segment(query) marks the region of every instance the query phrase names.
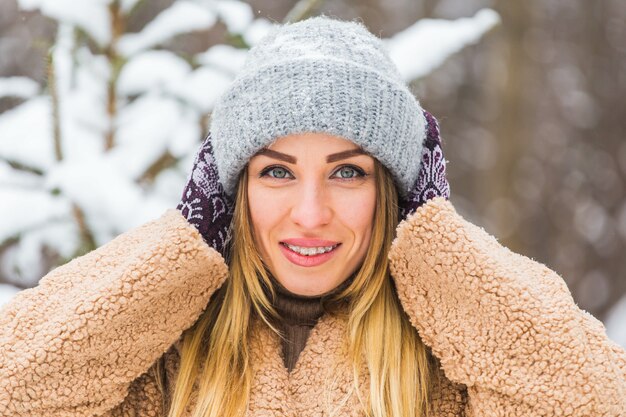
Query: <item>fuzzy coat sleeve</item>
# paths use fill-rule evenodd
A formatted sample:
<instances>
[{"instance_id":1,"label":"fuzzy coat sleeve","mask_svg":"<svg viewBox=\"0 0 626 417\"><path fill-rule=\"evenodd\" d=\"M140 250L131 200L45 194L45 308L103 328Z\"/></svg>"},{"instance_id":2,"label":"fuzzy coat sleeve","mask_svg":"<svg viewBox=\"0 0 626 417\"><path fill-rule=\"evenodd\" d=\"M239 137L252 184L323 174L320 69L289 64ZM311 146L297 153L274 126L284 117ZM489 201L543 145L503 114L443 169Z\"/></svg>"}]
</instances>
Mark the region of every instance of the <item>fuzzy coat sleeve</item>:
<instances>
[{"instance_id":1,"label":"fuzzy coat sleeve","mask_svg":"<svg viewBox=\"0 0 626 417\"><path fill-rule=\"evenodd\" d=\"M155 387L148 369L179 337L184 329L192 325L206 305L210 297L227 277L227 267L222 257L205 243L196 229L187 222L177 210L171 208L159 218L123 234L105 245L54 270L42 278L38 286L20 293L0 311L0 416L88 416L108 414L112 409L126 409L131 406L122 404L128 395L139 408L141 400L149 392L135 392L138 386L153 391Z\"/></svg>"},{"instance_id":2,"label":"fuzzy coat sleeve","mask_svg":"<svg viewBox=\"0 0 626 417\"><path fill-rule=\"evenodd\" d=\"M603 324L588 313L578 308L562 278L544 265L509 250L485 231L462 218L449 201L440 197L429 201L400 225L390 253L391 269L403 307L424 341L439 359L447 378L467 386L469 398L466 413L467 417L530 416L617 417L626 415L626 352L607 337Z\"/></svg>"}]
</instances>

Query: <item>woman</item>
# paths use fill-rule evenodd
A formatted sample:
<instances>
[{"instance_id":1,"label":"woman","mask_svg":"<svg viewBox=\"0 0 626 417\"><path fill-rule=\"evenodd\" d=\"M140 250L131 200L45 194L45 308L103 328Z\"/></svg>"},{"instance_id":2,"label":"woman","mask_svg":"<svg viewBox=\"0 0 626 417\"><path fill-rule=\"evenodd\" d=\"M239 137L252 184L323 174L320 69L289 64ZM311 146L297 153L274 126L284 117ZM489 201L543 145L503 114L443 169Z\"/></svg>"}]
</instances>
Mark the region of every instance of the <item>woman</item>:
<instances>
[{"instance_id":1,"label":"woman","mask_svg":"<svg viewBox=\"0 0 626 417\"><path fill-rule=\"evenodd\" d=\"M576 306L563 280L547 267L503 248L492 236L460 217L448 200L449 190L436 120L419 106L399 77L380 41L359 24L320 17L278 28L250 52L246 67L215 107L210 136L201 146L178 208L47 274L36 288L22 292L0 314L0 414L18 416L426 416L617 416L626 414L626 353L607 338L602 324Z\"/></svg>"}]
</instances>

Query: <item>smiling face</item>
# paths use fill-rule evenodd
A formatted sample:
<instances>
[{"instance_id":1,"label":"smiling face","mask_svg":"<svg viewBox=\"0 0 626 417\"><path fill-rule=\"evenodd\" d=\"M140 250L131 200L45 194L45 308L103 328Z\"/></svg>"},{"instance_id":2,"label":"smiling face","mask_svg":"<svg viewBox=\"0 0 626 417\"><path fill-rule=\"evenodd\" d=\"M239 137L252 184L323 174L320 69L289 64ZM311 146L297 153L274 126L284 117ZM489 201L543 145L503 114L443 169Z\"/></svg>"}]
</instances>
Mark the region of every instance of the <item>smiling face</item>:
<instances>
[{"instance_id":1,"label":"smiling face","mask_svg":"<svg viewBox=\"0 0 626 417\"><path fill-rule=\"evenodd\" d=\"M363 152L357 145L345 139L320 133L292 134L281 138L252 157L248 166L248 200L256 245L262 258L272 274L284 287L294 293L309 296L320 295L331 291L347 279L362 263L370 242L376 202L376 180L374 174L374 159Z\"/></svg>"}]
</instances>

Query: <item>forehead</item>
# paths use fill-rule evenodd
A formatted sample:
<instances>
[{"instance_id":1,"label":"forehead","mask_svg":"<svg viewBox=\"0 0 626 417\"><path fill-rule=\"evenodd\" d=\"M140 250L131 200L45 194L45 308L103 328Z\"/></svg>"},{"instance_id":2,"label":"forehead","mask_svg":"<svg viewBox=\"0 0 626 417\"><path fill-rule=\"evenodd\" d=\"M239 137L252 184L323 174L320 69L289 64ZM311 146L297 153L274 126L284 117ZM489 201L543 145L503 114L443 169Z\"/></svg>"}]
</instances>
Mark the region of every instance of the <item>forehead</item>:
<instances>
[{"instance_id":1,"label":"forehead","mask_svg":"<svg viewBox=\"0 0 626 417\"><path fill-rule=\"evenodd\" d=\"M321 155L341 151L361 148L353 142L344 138L323 133L310 132L300 133L284 136L277 139L266 147L269 149L281 152L296 151L309 151L314 150Z\"/></svg>"}]
</instances>

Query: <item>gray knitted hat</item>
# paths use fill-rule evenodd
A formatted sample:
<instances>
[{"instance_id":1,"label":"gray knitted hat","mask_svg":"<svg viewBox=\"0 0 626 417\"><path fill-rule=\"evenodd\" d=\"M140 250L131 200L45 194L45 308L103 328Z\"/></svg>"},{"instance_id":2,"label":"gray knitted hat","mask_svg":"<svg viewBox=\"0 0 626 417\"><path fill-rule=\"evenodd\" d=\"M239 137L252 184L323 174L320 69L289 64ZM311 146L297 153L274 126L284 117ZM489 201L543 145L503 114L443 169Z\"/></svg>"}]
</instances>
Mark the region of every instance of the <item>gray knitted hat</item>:
<instances>
[{"instance_id":1,"label":"gray knitted hat","mask_svg":"<svg viewBox=\"0 0 626 417\"><path fill-rule=\"evenodd\" d=\"M327 17L315 17L300 22L276 27L258 44L250 50L243 68L227 91L219 99L212 114L211 133L219 179L228 195L233 196L239 174L253 155L279 138L290 134L308 132L321 132L351 140L387 167L394 177L401 195L405 196L417 179L426 125L422 108L407 87L389 56L382 41L371 33L360 23L335 20Z\"/></svg>"}]
</instances>

